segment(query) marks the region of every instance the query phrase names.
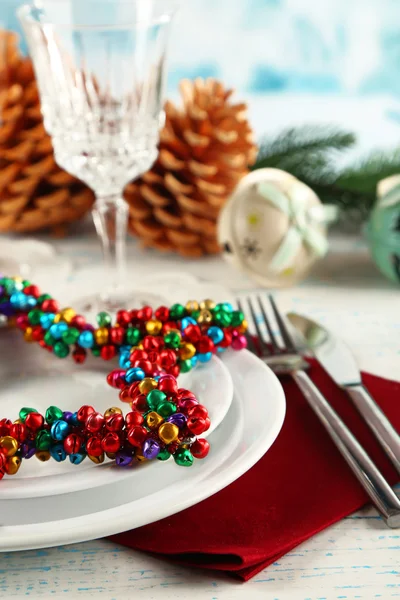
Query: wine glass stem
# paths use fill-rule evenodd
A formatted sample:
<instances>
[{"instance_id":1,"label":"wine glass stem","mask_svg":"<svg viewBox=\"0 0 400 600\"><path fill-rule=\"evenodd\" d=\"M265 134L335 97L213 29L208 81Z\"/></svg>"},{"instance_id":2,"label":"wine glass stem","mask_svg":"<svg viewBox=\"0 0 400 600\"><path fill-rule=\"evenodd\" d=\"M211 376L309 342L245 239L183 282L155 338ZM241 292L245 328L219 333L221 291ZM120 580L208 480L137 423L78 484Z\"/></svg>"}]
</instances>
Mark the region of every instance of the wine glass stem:
<instances>
[{"instance_id":1,"label":"wine glass stem","mask_svg":"<svg viewBox=\"0 0 400 600\"><path fill-rule=\"evenodd\" d=\"M104 258L107 280L101 295L102 300L109 301L111 296L121 291L125 285L126 279L126 241L129 209L127 204L120 195L109 195L111 196L97 197L92 213L93 218L96 230L101 242Z\"/></svg>"}]
</instances>

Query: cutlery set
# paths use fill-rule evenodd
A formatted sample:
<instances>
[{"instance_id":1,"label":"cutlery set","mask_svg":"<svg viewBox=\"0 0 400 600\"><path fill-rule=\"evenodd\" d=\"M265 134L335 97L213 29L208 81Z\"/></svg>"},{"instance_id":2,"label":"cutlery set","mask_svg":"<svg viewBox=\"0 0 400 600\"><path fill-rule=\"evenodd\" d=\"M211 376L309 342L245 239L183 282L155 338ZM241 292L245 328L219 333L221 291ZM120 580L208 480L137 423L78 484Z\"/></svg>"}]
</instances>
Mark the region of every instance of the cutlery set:
<instances>
[{"instance_id":1,"label":"cutlery set","mask_svg":"<svg viewBox=\"0 0 400 600\"><path fill-rule=\"evenodd\" d=\"M388 526L392 528L400 527L400 499L348 427L315 385L307 373L308 367L307 356L314 356L338 386L345 390L382 447L395 468L400 474L400 437L387 418L363 384L360 372L348 347L325 329L306 317L292 313L288 314L286 319L279 310L273 297L269 295L267 307L263 302L261 297L257 297L257 306L253 297L237 301L238 308L245 314L249 315L257 336L256 342L248 333L248 349L259 357L277 374L291 376L301 390L308 403L319 419L339 451L381 515ZM268 335L268 342L264 339L262 323ZM257 307L259 311L261 319L257 317ZM274 331L278 330L280 340Z\"/></svg>"}]
</instances>

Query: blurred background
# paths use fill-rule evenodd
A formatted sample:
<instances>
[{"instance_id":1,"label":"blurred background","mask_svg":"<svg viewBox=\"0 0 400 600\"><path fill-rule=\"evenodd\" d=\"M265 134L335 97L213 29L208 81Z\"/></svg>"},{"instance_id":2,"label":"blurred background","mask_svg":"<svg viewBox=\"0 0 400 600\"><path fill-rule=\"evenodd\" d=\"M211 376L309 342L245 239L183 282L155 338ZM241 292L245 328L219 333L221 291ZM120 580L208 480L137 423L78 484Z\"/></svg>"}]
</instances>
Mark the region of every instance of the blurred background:
<instances>
[{"instance_id":1,"label":"blurred background","mask_svg":"<svg viewBox=\"0 0 400 600\"><path fill-rule=\"evenodd\" d=\"M237 90L238 96L248 101L252 123L259 135L293 124L304 122L337 123L356 132L364 149L397 144L400 136L400 4L393 0L236 0L190 0L183 3L174 25L180 35L172 36L170 56L169 94L175 94L180 78L217 77Z\"/></svg>"}]
</instances>

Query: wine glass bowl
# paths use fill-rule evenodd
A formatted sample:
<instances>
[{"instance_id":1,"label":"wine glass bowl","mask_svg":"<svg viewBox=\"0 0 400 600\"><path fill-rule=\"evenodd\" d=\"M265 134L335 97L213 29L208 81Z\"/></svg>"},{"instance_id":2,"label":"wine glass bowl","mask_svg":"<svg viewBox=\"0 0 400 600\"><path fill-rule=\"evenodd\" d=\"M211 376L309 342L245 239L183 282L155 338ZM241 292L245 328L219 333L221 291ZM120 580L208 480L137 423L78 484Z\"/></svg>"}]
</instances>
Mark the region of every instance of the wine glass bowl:
<instances>
[{"instance_id":1,"label":"wine glass bowl","mask_svg":"<svg viewBox=\"0 0 400 600\"><path fill-rule=\"evenodd\" d=\"M22 6L18 12L26 37L38 81L45 127L52 137L56 161L63 168L89 185L97 195L93 213L94 222L102 244L110 287L100 300L92 299L98 309L138 305L147 302L148 298L139 297L131 290L125 289L126 277L126 241L128 208L122 196L125 185L148 170L156 159L158 151L159 131L163 121L163 97L169 27L176 5L168 0L37 0L34 4Z\"/></svg>"}]
</instances>

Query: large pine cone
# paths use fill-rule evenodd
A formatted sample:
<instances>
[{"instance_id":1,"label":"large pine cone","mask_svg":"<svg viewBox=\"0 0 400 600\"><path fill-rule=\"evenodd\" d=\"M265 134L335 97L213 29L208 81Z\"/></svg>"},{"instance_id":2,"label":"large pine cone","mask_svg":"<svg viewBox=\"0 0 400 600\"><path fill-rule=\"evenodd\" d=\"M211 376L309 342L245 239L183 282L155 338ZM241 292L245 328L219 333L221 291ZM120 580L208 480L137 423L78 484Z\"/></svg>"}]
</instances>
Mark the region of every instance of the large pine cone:
<instances>
[{"instance_id":1,"label":"large pine cone","mask_svg":"<svg viewBox=\"0 0 400 600\"><path fill-rule=\"evenodd\" d=\"M93 193L81 182L58 167L55 161L50 137L46 134L42 120L39 97L31 60L22 56L19 51L17 35L11 32L0 31L0 46L3 51L0 61L0 231L25 232L56 227L80 219L92 206L94 199Z\"/></svg>"},{"instance_id":2,"label":"large pine cone","mask_svg":"<svg viewBox=\"0 0 400 600\"><path fill-rule=\"evenodd\" d=\"M161 133L159 157L151 170L126 188L126 198L130 206L130 231L141 239L142 245L164 251L174 251L184 256L196 257L206 253L217 253L219 249L216 236L216 221L220 210L240 179L248 172L248 166L254 162L257 149L253 142L252 132L246 117L246 104L230 104L231 90L225 90L221 83L212 79L192 81L182 80L180 88L183 100L183 109L176 108L170 101L166 105L166 125Z\"/></svg>"}]
</instances>

